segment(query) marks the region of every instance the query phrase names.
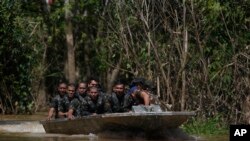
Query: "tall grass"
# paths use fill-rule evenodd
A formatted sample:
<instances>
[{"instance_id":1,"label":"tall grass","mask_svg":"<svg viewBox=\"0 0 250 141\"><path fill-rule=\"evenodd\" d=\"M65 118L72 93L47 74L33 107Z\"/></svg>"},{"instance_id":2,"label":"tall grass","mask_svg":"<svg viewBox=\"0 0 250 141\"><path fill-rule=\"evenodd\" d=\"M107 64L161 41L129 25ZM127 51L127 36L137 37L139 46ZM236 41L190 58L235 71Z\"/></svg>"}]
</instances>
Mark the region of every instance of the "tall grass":
<instances>
[{"instance_id":1,"label":"tall grass","mask_svg":"<svg viewBox=\"0 0 250 141\"><path fill-rule=\"evenodd\" d=\"M206 135L204 136L211 135L219 135L228 134L229 130L228 124L222 121L222 120L219 116L217 117L210 118L204 119L198 119L195 117L191 119L186 123L181 126L182 129L187 133L195 135Z\"/></svg>"}]
</instances>

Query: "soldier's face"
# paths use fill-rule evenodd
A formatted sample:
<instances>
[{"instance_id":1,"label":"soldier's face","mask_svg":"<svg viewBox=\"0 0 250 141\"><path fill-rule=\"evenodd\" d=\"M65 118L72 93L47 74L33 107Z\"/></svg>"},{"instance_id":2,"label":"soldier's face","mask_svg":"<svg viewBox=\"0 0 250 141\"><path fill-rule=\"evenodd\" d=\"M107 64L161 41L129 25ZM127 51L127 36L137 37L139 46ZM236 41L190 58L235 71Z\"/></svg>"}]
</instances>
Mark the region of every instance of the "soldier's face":
<instances>
[{"instance_id":1,"label":"soldier's face","mask_svg":"<svg viewBox=\"0 0 250 141\"><path fill-rule=\"evenodd\" d=\"M88 85L88 87L97 87L98 86L98 82L94 80L92 80Z\"/></svg>"},{"instance_id":2,"label":"soldier's face","mask_svg":"<svg viewBox=\"0 0 250 141\"><path fill-rule=\"evenodd\" d=\"M98 95L99 94L97 89L91 89L89 92L90 97L93 99L97 99Z\"/></svg>"},{"instance_id":3,"label":"soldier's face","mask_svg":"<svg viewBox=\"0 0 250 141\"><path fill-rule=\"evenodd\" d=\"M87 88L86 84L84 83L80 83L78 89L78 93L81 94L85 93Z\"/></svg>"},{"instance_id":4,"label":"soldier's face","mask_svg":"<svg viewBox=\"0 0 250 141\"><path fill-rule=\"evenodd\" d=\"M114 92L118 95L123 95L124 93L124 85L122 84L117 84L119 85L115 85L113 89Z\"/></svg>"},{"instance_id":5,"label":"soldier's face","mask_svg":"<svg viewBox=\"0 0 250 141\"><path fill-rule=\"evenodd\" d=\"M75 89L75 87L69 86L68 85L68 90L67 90L69 98L70 97L74 97Z\"/></svg>"},{"instance_id":6,"label":"soldier's face","mask_svg":"<svg viewBox=\"0 0 250 141\"><path fill-rule=\"evenodd\" d=\"M60 84L58 88L58 92L61 94L65 94L66 92L66 88L67 88L66 84L62 83L63 84Z\"/></svg>"}]
</instances>

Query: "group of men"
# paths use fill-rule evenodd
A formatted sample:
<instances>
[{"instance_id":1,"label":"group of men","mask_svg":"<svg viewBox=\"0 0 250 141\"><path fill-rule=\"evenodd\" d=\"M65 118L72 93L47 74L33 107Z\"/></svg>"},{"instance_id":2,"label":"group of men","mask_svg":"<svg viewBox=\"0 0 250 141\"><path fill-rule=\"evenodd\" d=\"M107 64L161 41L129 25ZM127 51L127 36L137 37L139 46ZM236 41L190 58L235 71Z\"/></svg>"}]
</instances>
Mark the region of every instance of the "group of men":
<instances>
[{"instance_id":1,"label":"group of men","mask_svg":"<svg viewBox=\"0 0 250 141\"><path fill-rule=\"evenodd\" d=\"M112 93L104 93L101 88L98 80L94 78L90 78L87 82L81 82L76 86L73 84L67 84L63 82L59 83L57 90L58 94L52 99L49 110L47 120L50 120L54 118L64 118L73 119L77 117L107 113L116 113L129 112L132 110L132 106L141 104L146 105L150 105L150 95L145 86L143 79L136 79L132 81L128 90L124 90L126 85L123 81L118 80L113 83Z\"/></svg>"}]
</instances>

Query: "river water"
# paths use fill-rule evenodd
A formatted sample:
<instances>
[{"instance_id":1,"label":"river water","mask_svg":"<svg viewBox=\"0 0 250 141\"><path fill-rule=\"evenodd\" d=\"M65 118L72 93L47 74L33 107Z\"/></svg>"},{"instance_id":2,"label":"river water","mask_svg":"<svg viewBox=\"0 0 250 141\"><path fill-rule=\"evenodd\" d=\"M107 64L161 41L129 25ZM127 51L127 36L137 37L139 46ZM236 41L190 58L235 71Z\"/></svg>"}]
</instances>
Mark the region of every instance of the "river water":
<instances>
[{"instance_id":1,"label":"river water","mask_svg":"<svg viewBox=\"0 0 250 141\"><path fill-rule=\"evenodd\" d=\"M0 141L132 141L130 140L137 141L145 141L150 140L138 135L128 135L125 133L116 134L110 133L106 133L98 135L93 134L83 135L76 135L54 134L47 134L42 126L39 121L45 119L47 113L38 113L35 115L0 115ZM220 136L204 137L200 137L192 135L188 135L185 133L180 129L177 129L173 131L168 133L167 132L168 136L172 136L172 137L164 139L159 139L156 141L227 141L229 140L227 136ZM151 140L149 141L153 141L155 140Z\"/></svg>"}]
</instances>

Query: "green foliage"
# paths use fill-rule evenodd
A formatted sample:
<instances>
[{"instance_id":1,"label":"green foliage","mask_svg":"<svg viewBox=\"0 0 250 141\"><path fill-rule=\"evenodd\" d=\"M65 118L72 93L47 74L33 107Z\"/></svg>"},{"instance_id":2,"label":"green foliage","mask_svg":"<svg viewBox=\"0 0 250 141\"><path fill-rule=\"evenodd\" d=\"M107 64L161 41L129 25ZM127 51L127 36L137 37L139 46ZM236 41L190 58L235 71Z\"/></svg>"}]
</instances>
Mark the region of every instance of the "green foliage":
<instances>
[{"instance_id":1,"label":"green foliage","mask_svg":"<svg viewBox=\"0 0 250 141\"><path fill-rule=\"evenodd\" d=\"M1 72L0 74L1 80L0 84L3 86L0 90L2 94L1 95L2 108L3 106L2 112L11 113L31 113L33 109L33 98L31 92L32 79L34 79L32 73L33 68L35 68L38 62L37 58L37 50L36 46L40 46L37 40L36 36L31 36L34 38L30 38L35 27L39 26L40 19L38 18L27 17L26 11L22 9L22 3L14 1L1 1L1 18L0 16L2 26L0 29L1 34L0 55L1 60L0 64L1 68Z\"/></svg>"},{"instance_id":2,"label":"green foliage","mask_svg":"<svg viewBox=\"0 0 250 141\"><path fill-rule=\"evenodd\" d=\"M144 76L156 83L156 77L160 78L160 86L163 97L169 98L171 92L176 103L172 107L180 107L178 102L183 88L181 84L185 82L186 101L187 109L191 110L200 107L200 115L214 116L213 112L222 113L223 118L239 119L230 117L227 115L237 115L232 111L239 111L240 102L247 93L249 88L247 76L249 76L249 40L250 36L249 1L222 0L194 1L172 1L131 1L107 1L93 0L73 1L66 7L64 1L54 1L49 7L42 1L9 1L5 0L0 2L0 55L1 59L0 63L1 93L1 98L7 111L26 112L30 111L35 103L33 92L35 88L39 87L40 80L45 79L46 89L51 94L59 80L65 79L65 73L67 53L67 47L65 39L65 8L69 8L72 12L73 37L76 57L76 64L79 71L79 78L85 78L89 75L96 74L100 75L102 80L107 80L108 74L119 64L119 75L132 76ZM184 39L183 32L187 28L188 38L188 45L187 56L184 63ZM217 121L210 118L207 122L213 126L209 127L207 123L204 128L213 129ZM181 73L185 71L186 77L181 77ZM187 15L183 15L185 5ZM166 76L167 82L163 79L164 72Z\"/></svg>"},{"instance_id":3,"label":"green foliage","mask_svg":"<svg viewBox=\"0 0 250 141\"><path fill-rule=\"evenodd\" d=\"M18 25L20 19L18 14L20 11L20 4L19 4L12 1L8 2L1 2L1 19L3 20L2 24L3 28L1 28L1 33L3 33L1 37L2 43L0 47L1 53L0 55L2 59L1 62L2 69L1 76L1 81L3 96L2 94L0 99L7 100L8 95L11 95L12 99L8 101L9 105L4 105L7 107L15 104L12 102L16 102L19 107L18 110L23 111L28 110L27 105L31 100L29 97L30 93L29 89L30 81L30 62L31 60L30 55L32 54L31 50L24 45L23 42L27 41L27 34L23 34L23 29Z\"/></svg>"},{"instance_id":4,"label":"green foliage","mask_svg":"<svg viewBox=\"0 0 250 141\"><path fill-rule=\"evenodd\" d=\"M220 116L216 116L218 117L208 118L205 120L197 118L193 118L191 119L181 127L184 131L190 134L195 135L217 135L228 134L228 130L227 123L222 121L221 117Z\"/></svg>"}]
</instances>

